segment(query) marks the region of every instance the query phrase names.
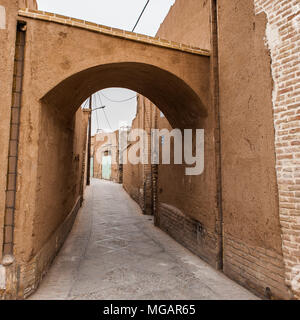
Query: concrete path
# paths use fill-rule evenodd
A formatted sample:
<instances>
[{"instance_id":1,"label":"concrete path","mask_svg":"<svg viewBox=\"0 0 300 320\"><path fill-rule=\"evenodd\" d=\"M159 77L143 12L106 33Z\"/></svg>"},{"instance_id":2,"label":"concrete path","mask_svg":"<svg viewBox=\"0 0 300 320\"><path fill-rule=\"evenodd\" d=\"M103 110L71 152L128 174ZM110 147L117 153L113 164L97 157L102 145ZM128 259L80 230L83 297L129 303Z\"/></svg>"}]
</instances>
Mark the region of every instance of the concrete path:
<instances>
[{"instance_id":1,"label":"concrete path","mask_svg":"<svg viewBox=\"0 0 300 320\"><path fill-rule=\"evenodd\" d=\"M257 299L255 296L211 267L177 243L171 238L153 225L153 218L142 215L139 207L128 195L120 185L109 182L97 180L92 180L92 185L87 189L84 204L80 212L69 237L40 286L36 293L29 298L33 300L72 299L188 299Z\"/></svg>"}]
</instances>

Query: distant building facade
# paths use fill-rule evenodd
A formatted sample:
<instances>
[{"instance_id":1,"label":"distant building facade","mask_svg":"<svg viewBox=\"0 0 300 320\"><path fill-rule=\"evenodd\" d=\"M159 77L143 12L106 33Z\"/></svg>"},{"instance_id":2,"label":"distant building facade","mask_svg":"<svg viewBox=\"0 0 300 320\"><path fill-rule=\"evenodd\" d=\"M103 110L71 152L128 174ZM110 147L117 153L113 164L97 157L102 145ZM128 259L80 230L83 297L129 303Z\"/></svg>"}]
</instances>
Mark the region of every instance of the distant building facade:
<instances>
[{"instance_id":1,"label":"distant building facade","mask_svg":"<svg viewBox=\"0 0 300 320\"><path fill-rule=\"evenodd\" d=\"M121 183L122 179L122 170L120 170L119 153L119 149L118 138L119 132L118 130L112 133L117 138L113 141L109 141L108 135L106 132L102 131L97 132L91 139L91 176L98 179L102 179L112 181L117 183Z\"/></svg>"}]
</instances>

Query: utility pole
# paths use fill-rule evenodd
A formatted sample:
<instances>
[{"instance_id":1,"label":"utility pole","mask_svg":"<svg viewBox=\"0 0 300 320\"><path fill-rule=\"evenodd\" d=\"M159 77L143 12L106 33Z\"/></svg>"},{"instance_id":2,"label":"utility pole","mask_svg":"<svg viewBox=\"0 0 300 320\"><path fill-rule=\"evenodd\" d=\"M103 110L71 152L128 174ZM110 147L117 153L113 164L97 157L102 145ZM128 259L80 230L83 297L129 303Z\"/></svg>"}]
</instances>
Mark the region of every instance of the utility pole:
<instances>
[{"instance_id":1,"label":"utility pole","mask_svg":"<svg viewBox=\"0 0 300 320\"><path fill-rule=\"evenodd\" d=\"M90 181L91 163L91 135L92 117L92 94L89 99L89 108L90 112L89 123L89 131L88 142L88 146L87 159L88 157L87 166L87 185L90 185Z\"/></svg>"}]
</instances>

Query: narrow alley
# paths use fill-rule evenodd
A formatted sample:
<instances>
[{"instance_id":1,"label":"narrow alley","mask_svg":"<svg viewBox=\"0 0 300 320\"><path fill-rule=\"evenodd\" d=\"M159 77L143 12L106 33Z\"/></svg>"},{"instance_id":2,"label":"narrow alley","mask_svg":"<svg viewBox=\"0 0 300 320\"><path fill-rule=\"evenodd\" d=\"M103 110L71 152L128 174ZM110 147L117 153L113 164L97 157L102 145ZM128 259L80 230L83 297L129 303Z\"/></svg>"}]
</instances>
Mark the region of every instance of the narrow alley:
<instances>
[{"instance_id":1,"label":"narrow alley","mask_svg":"<svg viewBox=\"0 0 300 320\"><path fill-rule=\"evenodd\" d=\"M84 204L79 212L73 228L63 247L36 293L28 299L34 300L75 299L160 299L258 299L254 295L208 265L153 225L153 217L142 215L139 207L123 189L122 185L100 180L93 179L91 185L86 191Z\"/></svg>"}]
</instances>

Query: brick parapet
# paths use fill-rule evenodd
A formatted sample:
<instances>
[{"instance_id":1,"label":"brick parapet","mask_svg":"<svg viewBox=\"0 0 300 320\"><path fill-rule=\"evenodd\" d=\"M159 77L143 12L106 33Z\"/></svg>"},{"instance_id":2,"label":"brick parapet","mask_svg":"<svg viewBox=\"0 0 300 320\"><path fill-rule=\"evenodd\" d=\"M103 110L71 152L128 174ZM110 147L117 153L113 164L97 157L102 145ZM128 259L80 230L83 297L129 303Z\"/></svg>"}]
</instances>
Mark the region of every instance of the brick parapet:
<instances>
[{"instance_id":1,"label":"brick parapet","mask_svg":"<svg viewBox=\"0 0 300 320\"><path fill-rule=\"evenodd\" d=\"M83 20L65 16L58 14L35 10L30 9L26 8L27 9L19 9L19 16L34 19L40 20L48 22L52 22L79 28L88 30L124 39L131 40L148 44L167 48L181 51L193 54L205 56L210 56L210 52L207 50L177 42L171 41L157 37L153 37L146 35L106 26Z\"/></svg>"}]
</instances>

